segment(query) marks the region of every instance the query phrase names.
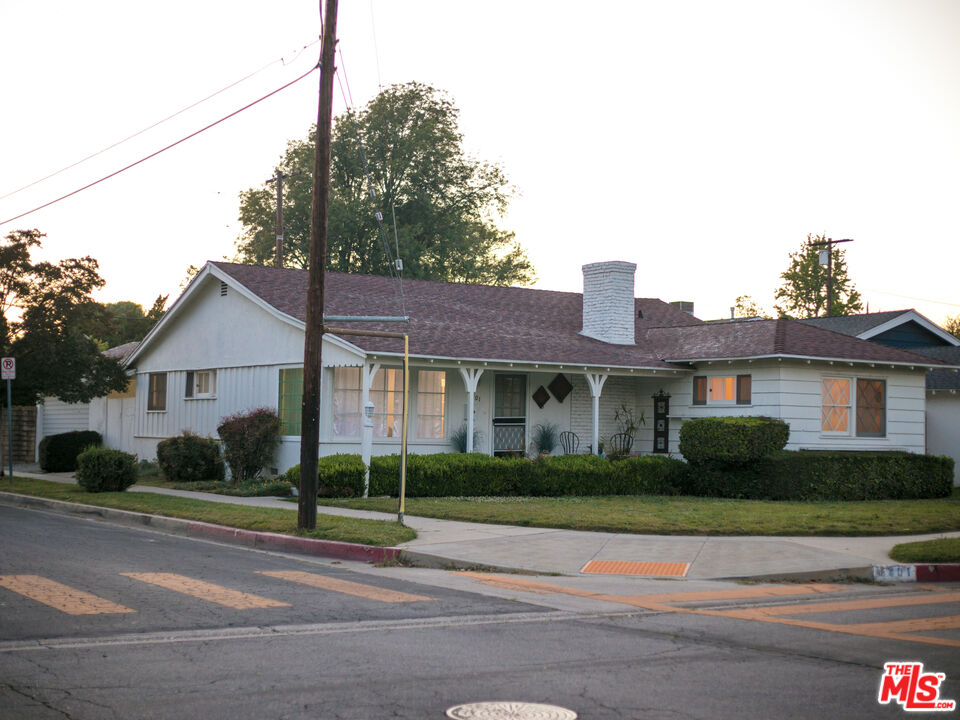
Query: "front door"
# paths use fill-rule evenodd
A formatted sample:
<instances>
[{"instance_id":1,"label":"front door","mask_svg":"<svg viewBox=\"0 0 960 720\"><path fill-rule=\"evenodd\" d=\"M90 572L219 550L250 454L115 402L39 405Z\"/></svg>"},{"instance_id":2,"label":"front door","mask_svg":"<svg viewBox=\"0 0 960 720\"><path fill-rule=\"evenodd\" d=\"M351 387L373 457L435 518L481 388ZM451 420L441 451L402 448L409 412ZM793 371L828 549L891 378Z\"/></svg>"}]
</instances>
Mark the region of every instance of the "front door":
<instances>
[{"instance_id":1,"label":"front door","mask_svg":"<svg viewBox=\"0 0 960 720\"><path fill-rule=\"evenodd\" d=\"M525 451L526 397L526 376L518 374L496 374L495 379L495 388L493 430L493 445L494 455L498 456L518 454L523 455Z\"/></svg>"}]
</instances>

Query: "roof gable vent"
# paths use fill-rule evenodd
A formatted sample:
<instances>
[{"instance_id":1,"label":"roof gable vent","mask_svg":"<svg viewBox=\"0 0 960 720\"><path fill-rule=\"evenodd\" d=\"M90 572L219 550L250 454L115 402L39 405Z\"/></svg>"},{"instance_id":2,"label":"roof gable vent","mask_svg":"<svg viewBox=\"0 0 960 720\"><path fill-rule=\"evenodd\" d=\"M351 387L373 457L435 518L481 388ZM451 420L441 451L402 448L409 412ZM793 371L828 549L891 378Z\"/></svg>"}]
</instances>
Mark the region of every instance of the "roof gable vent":
<instances>
[{"instance_id":1,"label":"roof gable vent","mask_svg":"<svg viewBox=\"0 0 960 720\"><path fill-rule=\"evenodd\" d=\"M227 296L228 292L228 287L227 283L221 281L220 286L220 293L219 293L221 297L226 296Z\"/></svg>"}]
</instances>

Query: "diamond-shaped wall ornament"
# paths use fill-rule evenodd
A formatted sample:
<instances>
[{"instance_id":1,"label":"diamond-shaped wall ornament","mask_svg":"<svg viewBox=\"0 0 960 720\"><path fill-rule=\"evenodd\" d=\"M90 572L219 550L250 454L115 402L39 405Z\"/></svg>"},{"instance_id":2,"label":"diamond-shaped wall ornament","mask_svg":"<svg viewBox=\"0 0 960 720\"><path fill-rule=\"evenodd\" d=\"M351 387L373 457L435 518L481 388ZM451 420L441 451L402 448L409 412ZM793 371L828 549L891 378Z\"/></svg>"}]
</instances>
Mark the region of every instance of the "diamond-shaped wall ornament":
<instances>
[{"instance_id":1,"label":"diamond-shaped wall ornament","mask_svg":"<svg viewBox=\"0 0 960 720\"><path fill-rule=\"evenodd\" d=\"M561 373L558 373L553 380L549 383L548 387L550 391L557 400L562 403L564 399L571 391L573 387L569 380Z\"/></svg>"},{"instance_id":2,"label":"diamond-shaped wall ornament","mask_svg":"<svg viewBox=\"0 0 960 720\"><path fill-rule=\"evenodd\" d=\"M550 396L546 389L541 385L537 389L532 396L533 399L537 404L539 408L543 408L545 404L549 401Z\"/></svg>"}]
</instances>

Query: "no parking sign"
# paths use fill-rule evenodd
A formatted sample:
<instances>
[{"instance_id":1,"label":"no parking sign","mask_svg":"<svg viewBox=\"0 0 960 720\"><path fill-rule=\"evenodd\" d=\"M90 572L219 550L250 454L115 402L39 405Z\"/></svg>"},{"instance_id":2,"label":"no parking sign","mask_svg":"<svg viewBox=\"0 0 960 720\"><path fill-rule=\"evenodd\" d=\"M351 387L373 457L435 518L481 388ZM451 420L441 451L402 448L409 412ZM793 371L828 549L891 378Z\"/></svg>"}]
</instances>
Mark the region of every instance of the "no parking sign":
<instances>
[{"instance_id":1,"label":"no parking sign","mask_svg":"<svg viewBox=\"0 0 960 720\"><path fill-rule=\"evenodd\" d=\"M15 358L9 357L4 357L0 362L0 380L12 380L16 379L16 365Z\"/></svg>"}]
</instances>

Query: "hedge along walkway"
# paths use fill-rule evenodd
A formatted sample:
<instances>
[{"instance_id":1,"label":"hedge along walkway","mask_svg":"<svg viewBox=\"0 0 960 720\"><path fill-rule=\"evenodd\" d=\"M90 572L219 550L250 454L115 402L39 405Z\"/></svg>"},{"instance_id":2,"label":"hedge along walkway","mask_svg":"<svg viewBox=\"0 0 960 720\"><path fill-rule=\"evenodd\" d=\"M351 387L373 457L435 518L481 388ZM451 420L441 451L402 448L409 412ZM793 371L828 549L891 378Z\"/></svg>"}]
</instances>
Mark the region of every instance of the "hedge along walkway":
<instances>
[{"instance_id":1,"label":"hedge along walkway","mask_svg":"<svg viewBox=\"0 0 960 720\"><path fill-rule=\"evenodd\" d=\"M799 502L734 500L694 497L626 496L538 498L522 497L439 498L406 498L406 514L451 520L539 527L624 533L673 535L758 536L876 536L960 531L960 490L955 489L950 497L943 499L828 502ZM322 500L323 505L356 509L395 512L396 498L383 498Z\"/></svg>"}]
</instances>

